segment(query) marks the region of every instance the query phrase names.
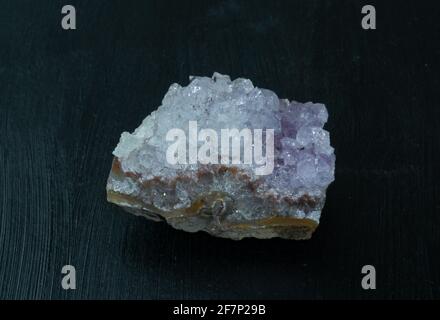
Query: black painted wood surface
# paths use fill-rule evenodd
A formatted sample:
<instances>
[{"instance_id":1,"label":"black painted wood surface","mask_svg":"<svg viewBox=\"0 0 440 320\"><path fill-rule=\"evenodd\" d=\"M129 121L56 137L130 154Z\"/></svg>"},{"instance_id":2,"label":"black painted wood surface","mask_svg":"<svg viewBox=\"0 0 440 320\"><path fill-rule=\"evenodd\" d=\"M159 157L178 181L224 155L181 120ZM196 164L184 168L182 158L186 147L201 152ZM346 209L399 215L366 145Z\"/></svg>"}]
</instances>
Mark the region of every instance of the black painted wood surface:
<instances>
[{"instance_id":1,"label":"black painted wood surface","mask_svg":"<svg viewBox=\"0 0 440 320\"><path fill-rule=\"evenodd\" d=\"M419 1L296 0L288 1L40 1L2 0L0 8L0 299L66 299L255 298L440 298L440 190L438 180L440 174L439 38L439 9L435 2ZM105 187L114 148L122 131L132 131L160 102L169 85L174 82L186 84L188 75L211 75L214 71L251 78L257 86L272 89L281 97L326 103L331 117L327 126L337 155L336 181L331 185L320 225L312 240L300 242L280 240L261 241L250 239L238 242L213 238L205 234L189 234L133 216L106 202ZM72 3L77 9L77 31L61 30L61 6ZM367 32L361 28L361 7L373 3L377 10L377 30ZM364 291L361 287L361 267L368 264L375 265L377 273L377 291ZM67 264L75 265L77 272L77 290L64 291L61 287L61 267Z\"/></svg>"}]
</instances>

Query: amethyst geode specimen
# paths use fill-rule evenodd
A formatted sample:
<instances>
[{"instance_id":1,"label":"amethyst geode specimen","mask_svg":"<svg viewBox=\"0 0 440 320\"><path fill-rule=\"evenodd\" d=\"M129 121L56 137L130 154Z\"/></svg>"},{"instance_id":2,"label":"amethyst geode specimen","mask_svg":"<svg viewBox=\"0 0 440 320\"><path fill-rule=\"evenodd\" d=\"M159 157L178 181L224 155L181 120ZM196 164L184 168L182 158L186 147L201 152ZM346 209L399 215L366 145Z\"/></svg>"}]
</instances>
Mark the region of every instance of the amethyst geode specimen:
<instances>
[{"instance_id":1,"label":"amethyst geode specimen","mask_svg":"<svg viewBox=\"0 0 440 320\"><path fill-rule=\"evenodd\" d=\"M215 236L236 239L247 237L266 238L278 237L290 239L309 239L318 225L327 187L334 179L335 154L330 144L329 133L322 129L329 116L324 104L290 102L284 98L280 100L274 92L254 87L250 80L240 78L233 81L227 76L216 73L211 77L191 77L189 85L185 87L175 84L171 85L159 108L146 118L132 134L124 132L114 152L114 159L107 185L107 196L109 201L118 205L130 212L157 221L165 221L175 228L191 232L205 231ZM217 157L228 160L209 163L170 163L167 155L171 142L166 138L169 131L178 128L191 137L188 125L191 121L197 123L199 129L208 128L218 133L226 128L267 130L273 129L274 144L272 157L273 169L269 174L258 175L256 169L262 164L237 162L219 146ZM199 139L196 143L197 148L207 142ZM239 152L240 158L245 153L242 147ZM268 145L266 145L266 155L270 154ZM254 139L251 147L256 148Z\"/></svg>"}]
</instances>

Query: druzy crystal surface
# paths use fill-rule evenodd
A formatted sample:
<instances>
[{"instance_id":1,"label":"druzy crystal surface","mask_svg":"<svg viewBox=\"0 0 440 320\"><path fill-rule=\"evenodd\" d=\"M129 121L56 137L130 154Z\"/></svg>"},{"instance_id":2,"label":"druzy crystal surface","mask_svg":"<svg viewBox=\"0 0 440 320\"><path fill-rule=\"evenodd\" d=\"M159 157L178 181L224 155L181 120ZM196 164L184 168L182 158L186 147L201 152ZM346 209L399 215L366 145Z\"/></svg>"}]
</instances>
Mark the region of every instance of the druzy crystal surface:
<instances>
[{"instance_id":1,"label":"druzy crystal surface","mask_svg":"<svg viewBox=\"0 0 440 320\"><path fill-rule=\"evenodd\" d=\"M309 239L318 225L328 185L334 180L335 157L328 132L322 128L329 118L326 107L319 103L301 103L280 98L272 91L255 87L250 80L241 78L231 81L229 76L214 73L213 77L190 77L190 83L185 88L175 83L171 85L159 108L144 119L141 125L132 133L122 133L119 143L113 152L114 158L107 184L107 196L109 201L118 205L130 212L157 221L165 221L175 228L190 232L205 231L214 236L236 239L248 237L265 238L279 237L290 239ZM196 121L199 129L208 128L218 132L226 128L273 129L274 135L273 172L265 175L256 175L258 164L206 163L171 164L167 159L167 151L171 143L166 140L167 133L177 127L188 133L189 121Z\"/></svg>"}]
</instances>

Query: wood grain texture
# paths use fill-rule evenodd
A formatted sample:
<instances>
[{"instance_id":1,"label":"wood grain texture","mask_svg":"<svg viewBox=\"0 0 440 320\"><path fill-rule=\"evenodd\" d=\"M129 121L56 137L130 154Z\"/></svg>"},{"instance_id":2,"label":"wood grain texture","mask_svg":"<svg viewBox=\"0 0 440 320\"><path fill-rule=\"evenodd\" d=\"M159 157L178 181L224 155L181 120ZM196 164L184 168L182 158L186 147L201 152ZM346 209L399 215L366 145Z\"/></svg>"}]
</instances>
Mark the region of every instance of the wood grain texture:
<instances>
[{"instance_id":1,"label":"wood grain texture","mask_svg":"<svg viewBox=\"0 0 440 320\"><path fill-rule=\"evenodd\" d=\"M439 78L440 38L438 5L425 1L304 1L175 1L67 1L76 6L78 30L64 32L60 26L62 1L44 1L3 0L0 8L0 299L109 299L324 298L440 298L440 187L440 135ZM214 71L251 78L257 86L272 89L282 97L326 103L330 114L328 129L337 154L336 180L329 189L321 224L312 240L306 242L245 240L238 242L213 238L204 234L188 234L132 216L106 202L105 187L114 148L122 131L131 131L157 106L171 82L187 83L188 74L211 75ZM376 4L378 16L377 31L364 31L360 26L362 5ZM66 291L61 288L61 267L71 263L77 268L77 290ZM361 290L361 266L373 264L377 271L377 291Z\"/></svg>"}]
</instances>

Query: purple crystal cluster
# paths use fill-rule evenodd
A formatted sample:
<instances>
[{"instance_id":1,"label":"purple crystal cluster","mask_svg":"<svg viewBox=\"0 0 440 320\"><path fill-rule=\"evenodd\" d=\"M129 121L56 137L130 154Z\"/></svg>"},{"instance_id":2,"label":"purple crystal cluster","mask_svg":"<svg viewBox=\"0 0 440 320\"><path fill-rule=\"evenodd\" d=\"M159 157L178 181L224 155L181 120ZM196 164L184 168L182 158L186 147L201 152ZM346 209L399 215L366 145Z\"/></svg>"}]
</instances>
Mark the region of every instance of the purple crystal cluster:
<instances>
[{"instance_id":1,"label":"purple crystal cluster","mask_svg":"<svg viewBox=\"0 0 440 320\"><path fill-rule=\"evenodd\" d=\"M282 135L278 137L279 157L282 161L280 165L275 167L275 180L284 181L283 189L289 188L293 190L301 189L312 190L316 188L326 188L334 179L334 175L335 159L334 150L330 145L330 137L328 132L322 128L328 119L328 115L325 105L318 103L299 103L294 101L280 100L280 106ZM275 184L278 183L272 179Z\"/></svg>"}]
</instances>

